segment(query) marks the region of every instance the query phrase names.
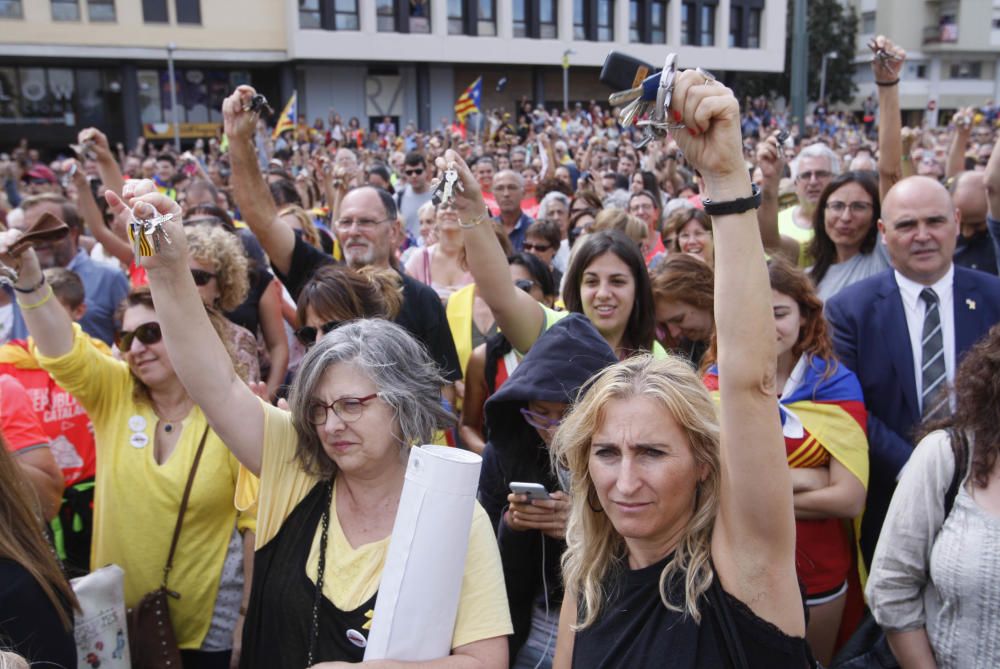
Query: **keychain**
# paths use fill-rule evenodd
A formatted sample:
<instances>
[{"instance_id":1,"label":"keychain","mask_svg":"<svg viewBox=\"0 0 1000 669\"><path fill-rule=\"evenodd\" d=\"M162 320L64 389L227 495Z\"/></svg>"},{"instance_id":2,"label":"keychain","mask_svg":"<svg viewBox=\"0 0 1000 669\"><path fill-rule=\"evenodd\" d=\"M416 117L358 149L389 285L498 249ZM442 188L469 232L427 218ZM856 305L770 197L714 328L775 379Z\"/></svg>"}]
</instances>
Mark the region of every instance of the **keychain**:
<instances>
[{"instance_id":1,"label":"keychain","mask_svg":"<svg viewBox=\"0 0 1000 669\"><path fill-rule=\"evenodd\" d=\"M166 232L163 228L163 223L174 219L174 214L170 213L159 216L149 203L139 202L130 211L131 215L128 227L128 236L137 257L149 257L159 251L163 242L170 244L170 240ZM136 211L141 207L147 208L154 214L148 218L141 218Z\"/></svg>"}]
</instances>

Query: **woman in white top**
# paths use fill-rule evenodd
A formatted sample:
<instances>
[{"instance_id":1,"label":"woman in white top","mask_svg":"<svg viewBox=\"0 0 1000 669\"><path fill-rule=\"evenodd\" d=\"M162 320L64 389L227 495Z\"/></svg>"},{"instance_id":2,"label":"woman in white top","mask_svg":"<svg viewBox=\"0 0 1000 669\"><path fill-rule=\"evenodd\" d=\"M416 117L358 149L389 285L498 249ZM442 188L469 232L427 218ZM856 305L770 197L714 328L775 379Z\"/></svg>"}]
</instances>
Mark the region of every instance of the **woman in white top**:
<instances>
[{"instance_id":1,"label":"woman in white top","mask_svg":"<svg viewBox=\"0 0 1000 669\"><path fill-rule=\"evenodd\" d=\"M437 242L410 256L405 266L406 274L432 287L438 294L442 302L446 302L452 293L474 281L464 264L463 245L457 212L450 202L437 205L434 230Z\"/></svg>"}]
</instances>

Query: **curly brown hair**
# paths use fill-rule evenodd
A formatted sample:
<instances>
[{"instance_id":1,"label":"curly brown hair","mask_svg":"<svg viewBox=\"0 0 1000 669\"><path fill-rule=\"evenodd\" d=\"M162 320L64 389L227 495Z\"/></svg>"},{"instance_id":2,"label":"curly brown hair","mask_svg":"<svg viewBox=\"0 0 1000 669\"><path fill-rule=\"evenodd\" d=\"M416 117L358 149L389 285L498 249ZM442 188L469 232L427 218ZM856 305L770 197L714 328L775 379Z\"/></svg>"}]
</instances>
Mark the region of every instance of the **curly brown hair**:
<instances>
[{"instance_id":1,"label":"curly brown hair","mask_svg":"<svg viewBox=\"0 0 1000 669\"><path fill-rule=\"evenodd\" d=\"M974 486L984 489L1000 455L1000 373L1000 324L997 324L967 352L956 370L954 386L956 409L951 416L922 425L918 435L921 439L934 430L951 428L964 435L973 448L971 475Z\"/></svg>"},{"instance_id":2,"label":"curly brown hair","mask_svg":"<svg viewBox=\"0 0 1000 669\"><path fill-rule=\"evenodd\" d=\"M198 224L184 228L191 257L201 264L210 267L215 274L219 294L217 304L209 305L225 311L232 311L245 301L249 292L248 261L243 246L237 237L220 227L204 224Z\"/></svg>"}]
</instances>

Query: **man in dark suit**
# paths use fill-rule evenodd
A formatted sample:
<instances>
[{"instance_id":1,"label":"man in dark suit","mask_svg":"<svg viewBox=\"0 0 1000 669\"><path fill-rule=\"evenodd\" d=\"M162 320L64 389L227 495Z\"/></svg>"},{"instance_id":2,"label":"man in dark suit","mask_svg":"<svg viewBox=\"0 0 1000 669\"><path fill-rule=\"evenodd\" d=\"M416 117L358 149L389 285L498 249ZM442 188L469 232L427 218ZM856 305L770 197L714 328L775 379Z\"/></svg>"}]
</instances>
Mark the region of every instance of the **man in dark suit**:
<instances>
[{"instance_id":1,"label":"man in dark suit","mask_svg":"<svg viewBox=\"0 0 1000 669\"><path fill-rule=\"evenodd\" d=\"M861 383L867 410L871 468L861 540L862 553L869 564L899 474L914 448L914 432L921 422L946 416L952 410L949 389L962 354L1000 319L1000 278L954 265L953 260L960 217L946 188L928 177L911 177L898 182L885 196L878 226L894 268L843 289L826 304L826 315L832 326L836 351L841 362L856 373Z\"/></svg>"}]
</instances>

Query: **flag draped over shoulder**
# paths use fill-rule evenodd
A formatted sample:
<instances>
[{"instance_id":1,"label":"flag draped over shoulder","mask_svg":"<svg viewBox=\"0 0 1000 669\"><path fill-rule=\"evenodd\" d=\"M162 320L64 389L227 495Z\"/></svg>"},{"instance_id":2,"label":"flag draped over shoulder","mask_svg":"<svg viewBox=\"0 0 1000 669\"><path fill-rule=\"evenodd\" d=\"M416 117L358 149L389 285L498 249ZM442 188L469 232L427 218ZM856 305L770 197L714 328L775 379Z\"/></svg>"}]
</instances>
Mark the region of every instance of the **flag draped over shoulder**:
<instances>
[{"instance_id":1,"label":"flag draped over shoulder","mask_svg":"<svg viewBox=\"0 0 1000 669\"><path fill-rule=\"evenodd\" d=\"M278 118L277 123L272 134L272 140L276 140L284 131L295 129L297 120L297 92L293 92Z\"/></svg>"},{"instance_id":2,"label":"flag draped over shoulder","mask_svg":"<svg viewBox=\"0 0 1000 669\"><path fill-rule=\"evenodd\" d=\"M480 109L482 90L482 78L480 75L473 83L469 85L455 103L454 111L459 121L464 123L466 116L474 111L479 113Z\"/></svg>"}]
</instances>

